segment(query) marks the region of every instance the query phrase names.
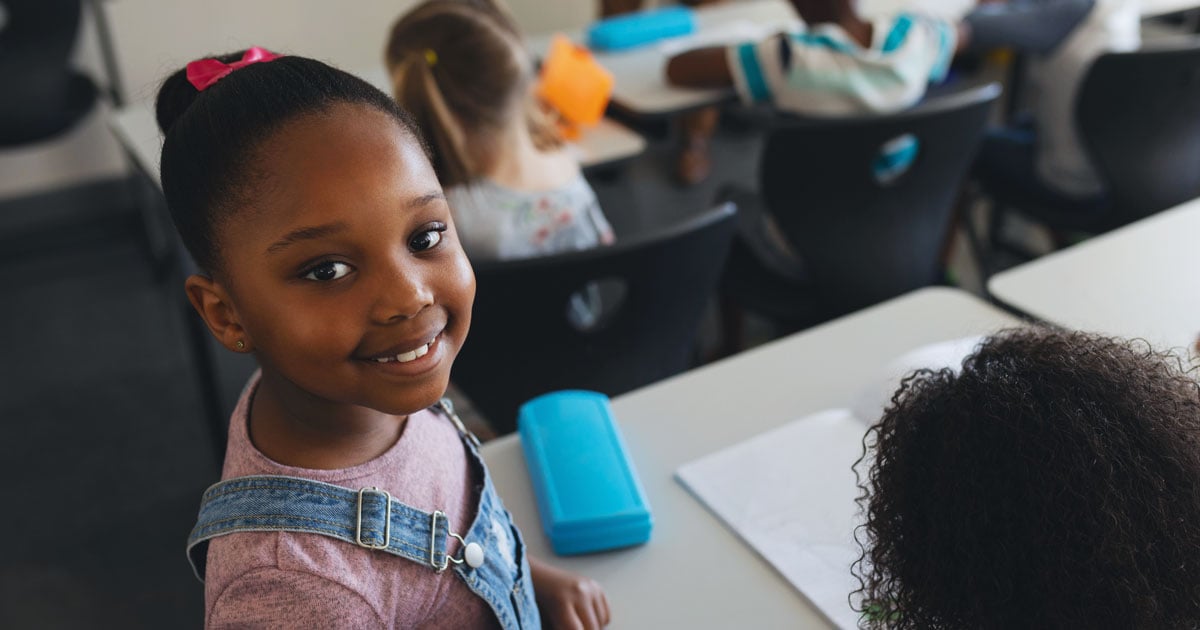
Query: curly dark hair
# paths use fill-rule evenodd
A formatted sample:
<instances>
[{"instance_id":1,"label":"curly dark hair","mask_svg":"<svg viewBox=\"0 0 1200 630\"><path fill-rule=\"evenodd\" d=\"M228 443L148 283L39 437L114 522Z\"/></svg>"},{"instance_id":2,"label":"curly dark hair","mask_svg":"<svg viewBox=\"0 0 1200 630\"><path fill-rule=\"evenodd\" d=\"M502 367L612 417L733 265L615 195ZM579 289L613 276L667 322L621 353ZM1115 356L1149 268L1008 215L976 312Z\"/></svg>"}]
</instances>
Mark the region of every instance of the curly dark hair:
<instances>
[{"instance_id":1,"label":"curly dark hair","mask_svg":"<svg viewBox=\"0 0 1200 630\"><path fill-rule=\"evenodd\" d=\"M861 586L855 594L865 627L918 628L1200 628L1200 386L1179 359L1139 341L1132 342L1084 333L1027 328L1005 331L985 340L963 363L961 370L920 370L905 379L878 423L865 436L863 462L870 462L868 474L858 482L866 521L855 533L863 553L852 569Z\"/></svg>"}]
</instances>

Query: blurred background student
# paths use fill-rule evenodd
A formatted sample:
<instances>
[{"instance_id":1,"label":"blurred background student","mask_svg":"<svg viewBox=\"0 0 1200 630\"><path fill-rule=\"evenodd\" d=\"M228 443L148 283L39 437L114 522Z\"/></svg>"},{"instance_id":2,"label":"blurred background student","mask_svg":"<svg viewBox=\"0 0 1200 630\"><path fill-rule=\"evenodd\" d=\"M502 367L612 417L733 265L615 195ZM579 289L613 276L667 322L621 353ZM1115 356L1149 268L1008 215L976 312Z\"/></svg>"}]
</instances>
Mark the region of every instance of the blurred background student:
<instances>
[{"instance_id":1,"label":"blurred background student","mask_svg":"<svg viewBox=\"0 0 1200 630\"><path fill-rule=\"evenodd\" d=\"M872 21L859 16L850 0L790 0L793 7L806 24L795 32L778 34L760 42L687 51L668 60L667 77L672 84L694 87L734 87L745 103L770 103L781 111L809 116L846 116L897 111L914 105L925 93L928 84L944 81L957 44L957 28L945 21L906 12Z\"/></svg>"},{"instance_id":2,"label":"blurred background student","mask_svg":"<svg viewBox=\"0 0 1200 630\"><path fill-rule=\"evenodd\" d=\"M524 258L589 248L614 242L614 233L578 163L559 136L554 115L534 94L535 73L516 26L503 7L490 1L432 0L419 5L395 22L384 53L397 101L415 116L431 143L435 166L446 192L462 242L472 260Z\"/></svg>"},{"instance_id":3,"label":"blurred background student","mask_svg":"<svg viewBox=\"0 0 1200 630\"><path fill-rule=\"evenodd\" d=\"M987 134L974 170L984 186L994 194L1019 201L1039 201L1059 205L1094 205L1103 200L1103 185L1087 155L1075 123L1075 101L1084 77L1094 60L1105 53L1138 50L1141 42L1139 7L1136 0L1015 0L1008 2L990 2L975 9L964 20L968 49L981 51L1007 47L1028 57L1019 85L1024 94L1023 107L1008 124Z\"/></svg>"}]
</instances>

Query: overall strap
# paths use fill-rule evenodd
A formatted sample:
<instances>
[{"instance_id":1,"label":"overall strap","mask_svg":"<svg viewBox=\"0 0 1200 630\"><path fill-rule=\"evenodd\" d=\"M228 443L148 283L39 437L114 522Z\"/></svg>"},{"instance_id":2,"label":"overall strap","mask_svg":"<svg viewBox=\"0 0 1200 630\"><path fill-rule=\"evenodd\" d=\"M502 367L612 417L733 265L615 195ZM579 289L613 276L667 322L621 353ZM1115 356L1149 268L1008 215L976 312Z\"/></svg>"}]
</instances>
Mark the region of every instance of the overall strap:
<instances>
[{"instance_id":1,"label":"overall strap","mask_svg":"<svg viewBox=\"0 0 1200 630\"><path fill-rule=\"evenodd\" d=\"M450 531L447 516L439 511L429 513L394 500L386 490L371 487L354 490L335 485L289 476L261 475L235 478L214 484L203 495L199 518L188 539L188 556L197 578L204 580L208 541L216 537L236 532L296 532L322 534L365 548L393 554L430 567L439 572L454 564L482 562L477 544L473 551L460 535ZM454 558L445 553L450 535L462 542L464 558Z\"/></svg>"},{"instance_id":2,"label":"overall strap","mask_svg":"<svg viewBox=\"0 0 1200 630\"><path fill-rule=\"evenodd\" d=\"M479 440L465 425L454 409L453 403L450 398L444 397L434 404L430 409L440 412L452 422L460 434L460 437L472 447L472 451L479 448L482 444Z\"/></svg>"}]
</instances>

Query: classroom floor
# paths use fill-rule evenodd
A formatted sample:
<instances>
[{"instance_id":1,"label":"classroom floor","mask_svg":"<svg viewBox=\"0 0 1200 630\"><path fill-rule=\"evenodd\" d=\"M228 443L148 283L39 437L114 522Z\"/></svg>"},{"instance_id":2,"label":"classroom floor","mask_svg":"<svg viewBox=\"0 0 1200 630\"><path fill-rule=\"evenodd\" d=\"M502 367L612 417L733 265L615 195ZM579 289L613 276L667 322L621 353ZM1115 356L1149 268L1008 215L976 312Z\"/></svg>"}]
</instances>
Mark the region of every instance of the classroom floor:
<instances>
[{"instance_id":1,"label":"classroom floor","mask_svg":"<svg viewBox=\"0 0 1200 630\"><path fill-rule=\"evenodd\" d=\"M149 270L130 188L118 180L0 204L0 238L10 243L0 251L0 279L7 292L1 311L0 413L7 433L0 442L0 470L6 479L0 537L8 543L0 568L0 628L75 628L79 627L172 628L200 627L202 620L202 588L185 561L184 546L203 489L218 477L218 465L186 339L182 293L174 281L162 282ZM670 178L671 128L649 129L651 145L645 155L593 177L599 198L619 235L670 223L706 207L721 184L732 181L753 188L762 136L750 121L732 121L737 127L716 137L714 177L699 187L681 188ZM223 407L230 408L252 364L242 356L218 353ZM969 257L959 252L954 273L967 288L979 289ZM50 219L80 226L69 234L55 228L46 239L34 237L39 225ZM749 338L765 340L770 328L758 323ZM468 409L469 422L482 422Z\"/></svg>"}]
</instances>

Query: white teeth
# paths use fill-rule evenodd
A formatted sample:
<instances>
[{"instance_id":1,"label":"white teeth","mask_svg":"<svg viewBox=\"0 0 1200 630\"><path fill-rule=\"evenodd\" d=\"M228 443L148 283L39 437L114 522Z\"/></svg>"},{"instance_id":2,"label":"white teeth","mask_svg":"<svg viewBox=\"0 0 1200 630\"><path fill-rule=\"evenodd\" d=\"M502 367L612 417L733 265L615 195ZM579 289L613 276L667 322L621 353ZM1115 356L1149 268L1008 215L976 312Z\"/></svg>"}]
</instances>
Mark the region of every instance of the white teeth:
<instances>
[{"instance_id":1,"label":"white teeth","mask_svg":"<svg viewBox=\"0 0 1200 630\"><path fill-rule=\"evenodd\" d=\"M413 350L393 356L373 359L377 363L399 362L403 363L412 361L424 356L428 353L433 342L429 342Z\"/></svg>"},{"instance_id":2,"label":"white teeth","mask_svg":"<svg viewBox=\"0 0 1200 630\"><path fill-rule=\"evenodd\" d=\"M416 349L405 353L400 354L395 357L395 360L402 363L412 361L425 355L429 350L429 344L424 344Z\"/></svg>"}]
</instances>

